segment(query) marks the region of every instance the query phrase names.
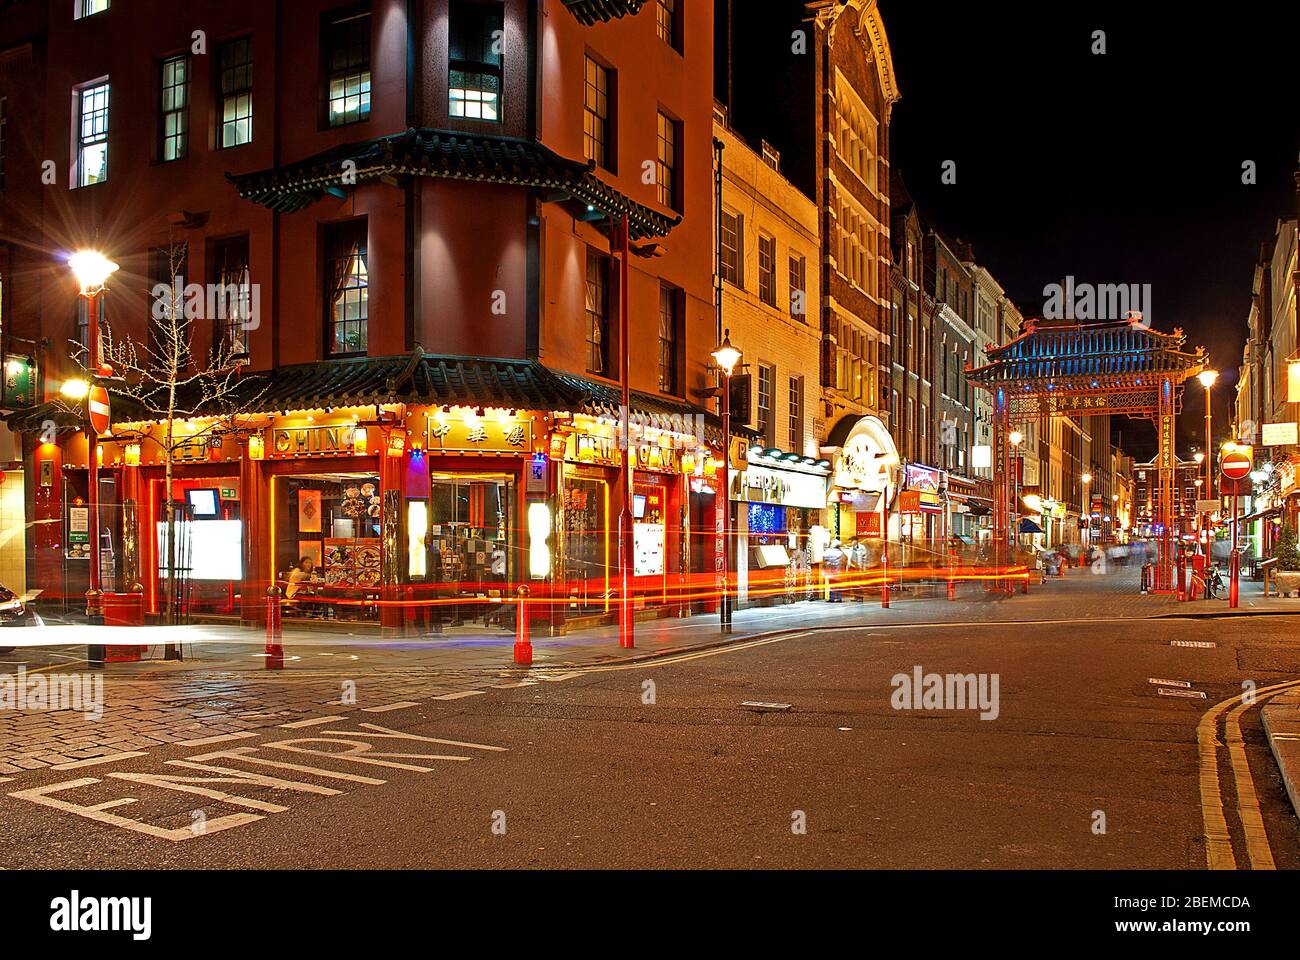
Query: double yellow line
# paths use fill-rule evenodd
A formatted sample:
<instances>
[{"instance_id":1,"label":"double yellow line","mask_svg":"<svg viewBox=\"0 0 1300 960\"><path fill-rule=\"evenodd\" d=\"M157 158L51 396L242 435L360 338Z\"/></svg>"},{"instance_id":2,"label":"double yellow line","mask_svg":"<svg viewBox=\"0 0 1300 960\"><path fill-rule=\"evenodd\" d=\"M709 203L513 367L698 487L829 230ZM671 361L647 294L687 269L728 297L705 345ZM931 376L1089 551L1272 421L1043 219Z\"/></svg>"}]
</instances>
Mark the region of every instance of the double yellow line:
<instances>
[{"instance_id":1,"label":"double yellow line","mask_svg":"<svg viewBox=\"0 0 1300 960\"><path fill-rule=\"evenodd\" d=\"M1234 870L1238 867L1226 821L1224 798L1218 770L1218 747L1225 745L1218 740L1218 720L1223 717L1224 733L1237 800L1237 808L1250 869L1276 869L1269 845L1245 750L1240 721L1241 715L1254 706L1259 706L1286 690L1300 686L1300 680L1284 682L1255 690L1253 699L1248 700L1246 692L1217 704L1204 714L1197 727L1200 774L1199 779L1208 868L1216 870Z\"/></svg>"}]
</instances>

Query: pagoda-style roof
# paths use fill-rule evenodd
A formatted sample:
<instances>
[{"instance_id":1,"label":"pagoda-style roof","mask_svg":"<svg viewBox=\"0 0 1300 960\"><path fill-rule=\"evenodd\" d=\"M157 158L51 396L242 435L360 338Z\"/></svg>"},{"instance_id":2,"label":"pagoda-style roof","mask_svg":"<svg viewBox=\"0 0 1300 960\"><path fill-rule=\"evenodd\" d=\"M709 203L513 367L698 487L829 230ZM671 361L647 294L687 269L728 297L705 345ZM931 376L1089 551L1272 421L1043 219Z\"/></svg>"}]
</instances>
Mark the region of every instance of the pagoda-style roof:
<instances>
[{"instance_id":1,"label":"pagoda-style roof","mask_svg":"<svg viewBox=\"0 0 1300 960\"><path fill-rule=\"evenodd\" d=\"M565 411L615 417L620 416L621 394L620 386L550 369L536 360L427 354L418 347L408 355L347 358L292 365L241 374L235 388L223 399L201 409L191 395L178 395L178 408L195 410L195 416L258 415L399 403L435 406L476 406ZM631 410L639 419L666 429L679 429L685 418L701 415L708 439L720 443L720 418L687 402L640 391L631 391ZM61 401L51 401L7 416L8 425L17 432L40 432L51 421L61 428L76 429L85 425L82 412ZM109 386L114 423L142 423L158 420L157 405L119 393Z\"/></svg>"},{"instance_id":2,"label":"pagoda-style roof","mask_svg":"<svg viewBox=\"0 0 1300 960\"><path fill-rule=\"evenodd\" d=\"M590 26L596 23L638 14L646 0L563 0L564 4L578 21L584 25Z\"/></svg>"},{"instance_id":3,"label":"pagoda-style roof","mask_svg":"<svg viewBox=\"0 0 1300 960\"><path fill-rule=\"evenodd\" d=\"M1186 337L1180 329L1166 334L1133 320L1096 323L1029 320L1023 333L1007 343L988 350L989 363L966 370L969 380L986 389L1012 385L1025 392L1141 388L1146 377L1149 385L1169 374L1179 383L1201 371L1206 362L1204 347L1189 353L1185 348Z\"/></svg>"},{"instance_id":4,"label":"pagoda-style roof","mask_svg":"<svg viewBox=\"0 0 1300 960\"><path fill-rule=\"evenodd\" d=\"M633 239L665 236L681 219L680 213L671 217L629 198L597 175L594 162L569 159L530 139L427 128L411 128L401 133L343 145L290 164L244 175L227 175L242 197L281 213L297 211L331 194L343 197L345 188L381 180L392 183L399 176L423 176L538 188L551 199L569 199L590 209L593 219L619 218L626 213Z\"/></svg>"}]
</instances>

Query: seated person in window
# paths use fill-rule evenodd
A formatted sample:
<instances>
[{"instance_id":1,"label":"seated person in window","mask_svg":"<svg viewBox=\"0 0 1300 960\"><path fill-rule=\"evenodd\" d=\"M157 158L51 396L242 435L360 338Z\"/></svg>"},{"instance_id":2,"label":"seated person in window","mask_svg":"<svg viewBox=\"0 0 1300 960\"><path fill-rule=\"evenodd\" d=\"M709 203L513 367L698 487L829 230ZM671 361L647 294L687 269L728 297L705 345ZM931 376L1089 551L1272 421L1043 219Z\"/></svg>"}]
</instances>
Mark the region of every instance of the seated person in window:
<instances>
[{"instance_id":1,"label":"seated person in window","mask_svg":"<svg viewBox=\"0 0 1300 960\"><path fill-rule=\"evenodd\" d=\"M309 584L315 580L314 574L315 562L310 556L302 556L297 564L290 572L288 578L288 583L285 593L286 599L294 599L300 592L308 594L313 591L308 587L304 588L303 583Z\"/></svg>"}]
</instances>

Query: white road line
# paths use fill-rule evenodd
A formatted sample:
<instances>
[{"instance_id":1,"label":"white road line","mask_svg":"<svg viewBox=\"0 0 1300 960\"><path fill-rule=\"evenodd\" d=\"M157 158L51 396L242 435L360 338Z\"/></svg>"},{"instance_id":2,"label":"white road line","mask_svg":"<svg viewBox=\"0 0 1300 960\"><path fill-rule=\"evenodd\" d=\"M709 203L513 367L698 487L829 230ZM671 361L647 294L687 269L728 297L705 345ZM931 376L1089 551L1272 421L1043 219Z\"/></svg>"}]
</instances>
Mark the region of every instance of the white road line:
<instances>
[{"instance_id":1,"label":"white road line","mask_svg":"<svg viewBox=\"0 0 1300 960\"><path fill-rule=\"evenodd\" d=\"M347 718L340 716L331 716L329 717L321 717L311 718L282 724L278 725L282 728L296 729L329 723L342 721Z\"/></svg>"},{"instance_id":2,"label":"white road line","mask_svg":"<svg viewBox=\"0 0 1300 960\"><path fill-rule=\"evenodd\" d=\"M440 701L444 701L460 699L477 695L482 695L485 691L477 690L469 690L433 697L432 699Z\"/></svg>"},{"instance_id":3,"label":"white road line","mask_svg":"<svg viewBox=\"0 0 1300 960\"><path fill-rule=\"evenodd\" d=\"M120 760L146 756L146 752L134 751L75 761L52 766L51 769L60 770L65 770L113 762Z\"/></svg>"},{"instance_id":4,"label":"white road line","mask_svg":"<svg viewBox=\"0 0 1300 960\"><path fill-rule=\"evenodd\" d=\"M234 733L181 741L177 741L175 745L184 747L193 746L201 746L218 743L226 742L251 738L259 736L259 734L252 732L239 732Z\"/></svg>"},{"instance_id":5,"label":"white road line","mask_svg":"<svg viewBox=\"0 0 1300 960\"><path fill-rule=\"evenodd\" d=\"M377 707L363 708L362 712L378 713L418 706L419 702L404 701Z\"/></svg>"},{"instance_id":6,"label":"white road line","mask_svg":"<svg viewBox=\"0 0 1300 960\"><path fill-rule=\"evenodd\" d=\"M500 690L521 688L528 686L535 685L540 681L532 680L526 680L517 683L497 684L490 685L490 689L496 689Z\"/></svg>"},{"instance_id":7,"label":"white road line","mask_svg":"<svg viewBox=\"0 0 1300 960\"><path fill-rule=\"evenodd\" d=\"M120 799L111 800L86 808L91 810L100 811L111 809L132 803L137 802L137 798L118 798Z\"/></svg>"}]
</instances>

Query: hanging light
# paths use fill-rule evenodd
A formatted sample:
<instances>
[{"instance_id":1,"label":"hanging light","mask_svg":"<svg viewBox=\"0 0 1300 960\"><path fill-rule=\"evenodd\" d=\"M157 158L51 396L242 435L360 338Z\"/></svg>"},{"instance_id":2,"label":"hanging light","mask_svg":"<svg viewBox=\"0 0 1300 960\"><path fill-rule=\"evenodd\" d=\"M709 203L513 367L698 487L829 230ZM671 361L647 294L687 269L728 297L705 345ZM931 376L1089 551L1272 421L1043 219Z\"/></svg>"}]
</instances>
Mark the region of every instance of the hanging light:
<instances>
[{"instance_id":1,"label":"hanging light","mask_svg":"<svg viewBox=\"0 0 1300 960\"><path fill-rule=\"evenodd\" d=\"M732 345L729 339L729 327L724 333L724 342L711 354L719 368L730 378L741 357L741 352Z\"/></svg>"},{"instance_id":2,"label":"hanging light","mask_svg":"<svg viewBox=\"0 0 1300 960\"><path fill-rule=\"evenodd\" d=\"M138 443L128 443L124 449L124 463L128 466L139 466L141 461L141 445Z\"/></svg>"}]
</instances>

